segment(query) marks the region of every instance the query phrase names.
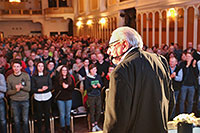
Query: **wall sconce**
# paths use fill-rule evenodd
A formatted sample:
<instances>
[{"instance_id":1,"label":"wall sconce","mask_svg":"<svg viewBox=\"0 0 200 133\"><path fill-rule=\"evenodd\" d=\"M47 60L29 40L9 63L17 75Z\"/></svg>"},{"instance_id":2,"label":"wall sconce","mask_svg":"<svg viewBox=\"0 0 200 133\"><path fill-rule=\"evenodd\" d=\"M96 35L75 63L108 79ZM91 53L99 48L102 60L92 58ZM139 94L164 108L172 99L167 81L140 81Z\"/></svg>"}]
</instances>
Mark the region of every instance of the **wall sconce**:
<instances>
[{"instance_id":1,"label":"wall sconce","mask_svg":"<svg viewBox=\"0 0 200 133\"><path fill-rule=\"evenodd\" d=\"M91 25L93 23L92 20L88 20L87 23L87 25Z\"/></svg>"},{"instance_id":2,"label":"wall sconce","mask_svg":"<svg viewBox=\"0 0 200 133\"><path fill-rule=\"evenodd\" d=\"M175 9L174 8L170 8L167 13L167 16L168 18L171 17L173 18L177 16L177 13Z\"/></svg>"},{"instance_id":3,"label":"wall sconce","mask_svg":"<svg viewBox=\"0 0 200 133\"><path fill-rule=\"evenodd\" d=\"M101 18L99 22L100 24L104 25L106 23L106 19L105 18Z\"/></svg>"},{"instance_id":4,"label":"wall sconce","mask_svg":"<svg viewBox=\"0 0 200 133\"><path fill-rule=\"evenodd\" d=\"M76 26L80 28L82 24L81 20L80 22L79 20L76 24Z\"/></svg>"}]
</instances>

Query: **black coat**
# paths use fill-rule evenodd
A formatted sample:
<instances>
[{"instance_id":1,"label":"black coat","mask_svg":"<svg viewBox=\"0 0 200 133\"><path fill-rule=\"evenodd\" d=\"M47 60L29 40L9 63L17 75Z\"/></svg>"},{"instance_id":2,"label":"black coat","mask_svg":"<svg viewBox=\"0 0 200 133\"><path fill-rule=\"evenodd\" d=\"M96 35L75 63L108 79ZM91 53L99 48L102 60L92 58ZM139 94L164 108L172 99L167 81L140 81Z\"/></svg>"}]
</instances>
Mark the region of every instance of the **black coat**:
<instances>
[{"instance_id":1,"label":"black coat","mask_svg":"<svg viewBox=\"0 0 200 133\"><path fill-rule=\"evenodd\" d=\"M125 58L114 70L111 74L110 80L109 93L106 99L106 106L104 126L104 133L166 133L168 129L167 128L168 114L170 110L170 113L174 104L174 99L168 64L166 59L162 56L157 56L159 55L149 53L138 49L133 49Z\"/></svg>"}]
</instances>

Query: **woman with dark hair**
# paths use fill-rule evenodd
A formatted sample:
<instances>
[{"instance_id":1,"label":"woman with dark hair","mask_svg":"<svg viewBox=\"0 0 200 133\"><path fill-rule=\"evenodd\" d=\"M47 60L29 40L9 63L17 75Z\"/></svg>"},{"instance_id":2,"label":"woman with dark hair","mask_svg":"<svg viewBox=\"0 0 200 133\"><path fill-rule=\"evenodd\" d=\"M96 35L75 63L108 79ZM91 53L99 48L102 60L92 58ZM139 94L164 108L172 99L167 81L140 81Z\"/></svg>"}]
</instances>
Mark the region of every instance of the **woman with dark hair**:
<instances>
[{"instance_id":1,"label":"woman with dark hair","mask_svg":"<svg viewBox=\"0 0 200 133\"><path fill-rule=\"evenodd\" d=\"M57 92L55 97L57 100L57 102L59 110L60 118L60 123L61 129L64 133L65 131L65 125L66 127L67 132L71 132L70 127L70 115L72 104L72 91L73 91L75 86L72 78L69 72L69 70L67 66L65 65L63 66L62 66L58 77L59 81L57 84L56 88L56 92Z\"/></svg>"},{"instance_id":2,"label":"woman with dark hair","mask_svg":"<svg viewBox=\"0 0 200 133\"><path fill-rule=\"evenodd\" d=\"M34 100L36 109L35 111L37 122L38 133L41 133L42 118L42 114L44 113L45 123L45 131L46 133L50 133L50 119L49 121L50 116L51 100L52 95L51 91L52 87L52 82L50 77L46 69L44 62L41 62L41 61L36 65L36 69L34 74L32 77L31 83L32 87L32 91L34 94Z\"/></svg>"},{"instance_id":3,"label":"woman with dark hair","mask_svg":"<svg viewBox=\"0 0 200 133\"><path fill-rule=\"evenodd\" d=\"M102 83L101 76L99 75L97 75L97 68L95 64L91 64L89 67L89 73L86 78L85 81L85 89L87 90L88 100L89 111L91 116L90 122L92 123L92 132L98 131L102 131L101 130L98 126L98 121L100 117L101 111L101 93Z\"/></svg>"},{"instance_id":4,"label":"woman with dark hair","mask_svg":"<svg viewBox=\"0 0 200 133\"><path fill-rule=\"evenodd\" d=\"M25 68L25 70L29 75L31 78L32 76L33 75L35 71L35 67L34 62L30 57L27 61L27 66L29 67Z\"/></svg>"}]
</instances>

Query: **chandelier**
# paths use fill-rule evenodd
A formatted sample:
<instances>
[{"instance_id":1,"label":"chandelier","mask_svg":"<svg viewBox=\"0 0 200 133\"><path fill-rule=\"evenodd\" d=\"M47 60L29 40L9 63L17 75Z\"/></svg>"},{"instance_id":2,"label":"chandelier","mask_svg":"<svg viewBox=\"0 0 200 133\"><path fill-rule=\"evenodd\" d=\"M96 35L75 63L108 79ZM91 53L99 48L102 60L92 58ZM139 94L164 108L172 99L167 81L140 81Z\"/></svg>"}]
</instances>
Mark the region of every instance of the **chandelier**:
<instances>
[{"instance_id":1,"label":"chandelier","mask_svg":"<svg viewBox=\"0 0 200 133\"><path fill-rule=\"evenodd\" d=\"M20 0L9 0L9 2L21 3L20 2L22 1Z\"/></svg>"}]
</instances>

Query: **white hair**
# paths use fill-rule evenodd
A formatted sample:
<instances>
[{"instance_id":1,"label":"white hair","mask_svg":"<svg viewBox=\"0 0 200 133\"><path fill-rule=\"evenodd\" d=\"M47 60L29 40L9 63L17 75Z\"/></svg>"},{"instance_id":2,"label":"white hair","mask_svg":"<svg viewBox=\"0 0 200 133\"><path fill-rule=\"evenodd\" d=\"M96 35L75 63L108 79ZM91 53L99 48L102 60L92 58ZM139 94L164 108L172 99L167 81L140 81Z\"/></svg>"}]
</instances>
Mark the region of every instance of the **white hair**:
<instances>
[{"instance_id":1,"label":"white hair","mask_svg":"<svg viewBox=\"0 0 200 133\"><path fill-rule=\"evenodd\" d=\"M138 33L137 31L132 28L125 26L124 27L120 27L115 30L112 32L112 36L111 36L109 44L110 43L111 43L117 40L127 40L127 42L131 45L136 48L139 48L137 47L142 48L143 46L143 42L141 37Z\"/></svg>"}]
</instances>

